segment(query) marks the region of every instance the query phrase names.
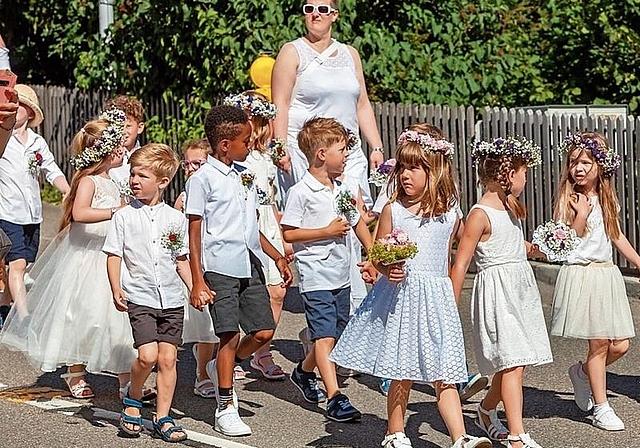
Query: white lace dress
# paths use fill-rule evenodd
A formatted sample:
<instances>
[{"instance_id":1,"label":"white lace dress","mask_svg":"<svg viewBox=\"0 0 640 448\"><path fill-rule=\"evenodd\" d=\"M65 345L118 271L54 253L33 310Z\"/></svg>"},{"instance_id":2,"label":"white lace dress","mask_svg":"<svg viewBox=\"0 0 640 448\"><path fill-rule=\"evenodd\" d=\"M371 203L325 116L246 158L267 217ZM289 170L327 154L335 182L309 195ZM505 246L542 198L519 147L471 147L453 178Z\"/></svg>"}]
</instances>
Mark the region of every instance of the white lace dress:
<instances>
[{"instance_id":1,"label":"white lace dress","mask_svg":"<svg viewBox=\"0 0 640 448\"><path fill-rule=\"evenodd\" d=\"M90 373L104 372L123 373L130 371L131 362L137 357L127 313L117 311L113 303L106 267L107 256L101 251L110 221L86 224L74 222L59 233L33 265L30 274L35 282L27 295L26 304L27 316L17 314L18 306L12 307L7 323L0 334L0 342L11 349L22 351L33 366L43 371L54 371L59 367L67 365L84 364ZM95 208L108 209L120 205L120 191L112 180L98 176L89 176L96 188L90 205Z\"/></svg>"},{"instance_id":2,"label":"white lace dress","mask_svg":"<svg viewBox=\"0 0 640 448\"><path fill-rule=\"evenodd\" d=\"M460 209L455 208L443 215L431 219L419 217L411 213L395 201L391 206L393 227L403 229L418 246L419 251L415 258L406 262L406 279L397 286L382 278L375 285L351 319L331 354L330 359L341 366L384 378L430 382L441 380L445 383L459 383L467 380L463 333L450 279L448 275L448 262L449 242Z\"/></svg>"},{"instance_id":3,"label":"white lace dress","mask_svg":"<svg viewBox=\"0 0 640 448\"><path fill-rule=\"evenodd\" d=\"M297 136L305 121L313 117L332 117L358 135L357 105L361 90L356 74L355 62L346 45L340 43L336 55L328 58L319 68L304 77L295 95L292 99L288 117L288 125L287 146L291 154L292 172L290 176L280 170L278 174L282 197L285 197L282 190L286 191L303 177L308 167L308 161L297 145ZM360 186L365 202L369 207L373 204L368 183L368 163L360 144L348 155L344 175L355 179ZM298 75L320 54L303 39L299 38L291 42L297 52L299 59Z\"/></svg>"},{"instance_id":4,"label":"white lace dress","mask_svg":"<svg viewBox=\"0 0 640 448\"><path fill-rule=\"evenodd\" d=\"M480 372L484 375L489 375L511 367L543 364L552 362L552 355L539 292L532 269L526 258L526 250L521 224L510 212L476 204L472 209L481 209L486 213L491 225L491 235L487 241L478 243L474 256L478 271L475 277L474 282L471 305L475 353Z\"/></svg>"}]
</instances>

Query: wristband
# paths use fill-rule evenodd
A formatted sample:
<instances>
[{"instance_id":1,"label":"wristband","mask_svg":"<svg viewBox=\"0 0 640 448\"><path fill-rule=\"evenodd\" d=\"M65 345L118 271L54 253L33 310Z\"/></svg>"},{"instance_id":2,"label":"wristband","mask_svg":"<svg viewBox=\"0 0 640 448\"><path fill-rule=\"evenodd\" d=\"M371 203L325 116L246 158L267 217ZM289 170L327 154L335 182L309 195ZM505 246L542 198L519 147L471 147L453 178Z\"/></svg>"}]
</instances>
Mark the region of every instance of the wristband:
<instances>
[{"instance_id":1,"label":"wristband","mask_svg":"<svg viewBox=\"0 0 640 448\"><path fill-rule=\"evenodd\" d=\"M384 149L381 147L377 147L373 148L372 152L384 152Z\"/></svg>"}]
</instances>

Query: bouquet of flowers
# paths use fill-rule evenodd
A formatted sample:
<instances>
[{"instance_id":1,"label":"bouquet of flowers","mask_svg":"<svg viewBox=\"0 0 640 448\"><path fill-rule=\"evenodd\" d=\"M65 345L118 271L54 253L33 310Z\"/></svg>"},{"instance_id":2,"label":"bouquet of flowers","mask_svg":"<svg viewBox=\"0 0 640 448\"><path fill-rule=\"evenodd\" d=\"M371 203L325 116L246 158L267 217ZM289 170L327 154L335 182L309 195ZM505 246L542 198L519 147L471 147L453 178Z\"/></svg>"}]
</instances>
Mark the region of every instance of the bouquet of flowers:
<instances>
[{"instance_id":1,"label":"bouquet of flowers","mask_svg":"<svg viewBox=\"0 0 640 448\"><path fill-rule=\"evenodd\" d=\"M582 240L577 236L576 232L564 223L551 220L538 226L534 231L532 240L532 244L538 246L539 250L547 256L549 261L563 261L567 259L570 253L574 250L581 244Z\"/></svg>"},{"instance_id":2,"label":"bouquet of flowers","mask_svg":"<svg viewBox=\"0 0 640 448\"><path fill-rule=\"evenodd\" d=\"M402 230L398 228L394 228L390 234L383 238L378 239L369 250L368 256L368 260L372 262L379 262L383 265L388 265L402 262L412 258L418 253L417 245L409 239L408 235Z\"/></svg>"},{"instance_id":3,"label":"bouquet of flowers","mask_svg":"<svg viewBox=\"0 0 640 448\"><path fill-rule=\"evenodd\" d=\"M249 170L245 170L240 173L240 178L242 185L246 187L247 188L251 188L255 179L255 174Z\"/></svg>"},{"instance_id":4,"label":"bouquet of flowers","mask_svg":"<svg viewBox=\"0 0 640 448\"><path fill-rule=\"evenodd\" d=\"M43 162L43 157L41 153L39 152L35 152L30 158L28 162L28 169L31 174L36 175L38 174L41 166Z\"/></svg>"},{"instance_id":5,"label":"bouquet of flowers","mask_svg":"<svg viewBox=\"0 0 640 448\"><path fill-rule=\"evenodd\" d=\"M336 210L338 215L343 215L348 221L357 211L356 207L357 201L350 192L345 190L340 193L339 194L336 199Z\"/></svg>"},{"instance_id":6,"label":"bouquet of flowers","mask_svg":"<svg viewBox=\"0 0 640 448\"><path fill-rule=\"evenodd\" d=\"M388 182L388 178L394 169L396 164L396 159L392 158L380 165L376 168L371 170L370 175L368 182L376 186L381 188L386 186Z\"/></svg>"},{"instance_id":7,"label":"bouquet of flowers","mask_svg":"<svg viewBox=\"0 0 640 448\"><path fill-rule=\"evenodd\" d=\"M125 203L129 204L135 197L128 181L124 181L116 182L117 185L121 196L125 202Z\"/></svg>"},{"instance_id":8,"label":"bouquet of flowers","mask_svg":"<svg viewBox=\"0 0 640 448\"><path fill-rule=\"evenodd\" d=\"M278 163L286 154L286 143L283 139L279 138L275 138L270 141L267 147L268 153L271 157L274 163Z\"/></svg>"}]
</instances>

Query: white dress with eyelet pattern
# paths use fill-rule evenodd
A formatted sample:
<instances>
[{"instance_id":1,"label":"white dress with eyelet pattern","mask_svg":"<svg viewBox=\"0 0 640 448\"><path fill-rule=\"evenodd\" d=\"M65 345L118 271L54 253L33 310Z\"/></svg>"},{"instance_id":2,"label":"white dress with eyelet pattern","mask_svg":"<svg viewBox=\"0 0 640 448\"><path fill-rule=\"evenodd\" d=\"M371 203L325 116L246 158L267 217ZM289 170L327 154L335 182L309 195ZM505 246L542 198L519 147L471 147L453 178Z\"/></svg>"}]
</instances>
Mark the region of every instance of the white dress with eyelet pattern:
<instances>
[{"instance_id":1,"label":"white dress with eyelet pattern","mask_svg":"<svg viewBox=\"0 0 640 448\"><path fill-rule=\"evenodd\" d=\"M479 209L485 212L491 225L491 235L487 241L478 243L474 256L478 272L475 276L471 304L471 312L476 359L480 372L484 375L489 375L511 367L552 363L552 355L539 292L532 268L527 260L521 222L509 211L476 204L472 209Z\"/></svg>"},{"instance_id":2,"label":"white dress with eyelet pattern","mask_svg":"<svg viewBox=\"0 0 640 448\"><path fill-rule=\"evenodd\" d=\"M411 241L417 244L419 251L415 258L408 260L405 265L406 279L398 285L392 284L385 277L379 280L352 317L330 356L331 360L341 366L380 377L398 380L410 380L432 382L440 380L449 384L465 382L467 378L463 333L448 271L449 240L455 227L456 219L461 213L457 206L443 215L433 218L420 217L411 213L395 201L391 206L393 228L400 228L408 234Z\"/></svg>"}]
</instances>

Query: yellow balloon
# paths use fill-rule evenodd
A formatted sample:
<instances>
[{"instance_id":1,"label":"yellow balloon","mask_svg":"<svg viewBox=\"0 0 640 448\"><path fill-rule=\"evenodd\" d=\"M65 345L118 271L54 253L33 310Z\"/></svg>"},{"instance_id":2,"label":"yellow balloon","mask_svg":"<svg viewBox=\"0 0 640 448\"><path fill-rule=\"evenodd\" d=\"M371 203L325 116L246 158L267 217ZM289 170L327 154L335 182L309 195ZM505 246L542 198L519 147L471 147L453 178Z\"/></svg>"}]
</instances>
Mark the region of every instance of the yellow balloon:
<instances>
[{"instance_id":1,"label":"yellow balloon","mask_svg":"<svg viewBox=\"0 0 640 448\"><path fill-rule=\"evenodd\" d=\"M252 64L249 71L250 77L253 83L260 88L265 87L269 87L269 92L270 90L271 76L275 62L275 59L267 55L260 55Z\"/></svg>"}]
</instances>

